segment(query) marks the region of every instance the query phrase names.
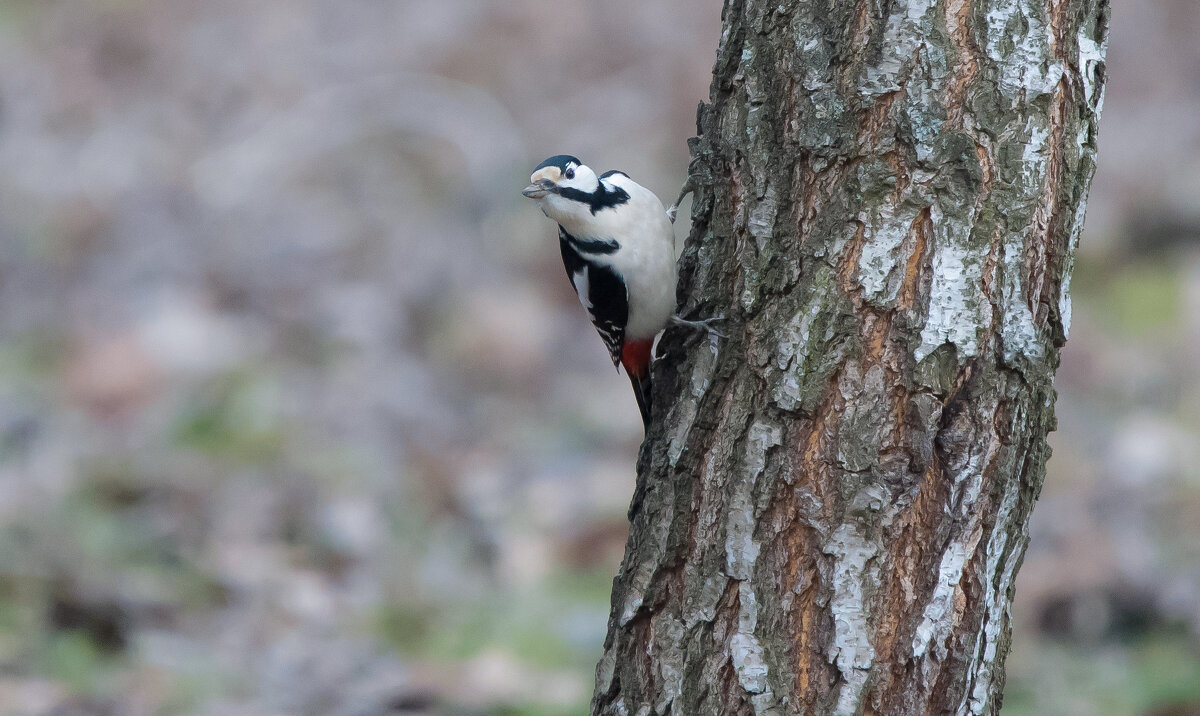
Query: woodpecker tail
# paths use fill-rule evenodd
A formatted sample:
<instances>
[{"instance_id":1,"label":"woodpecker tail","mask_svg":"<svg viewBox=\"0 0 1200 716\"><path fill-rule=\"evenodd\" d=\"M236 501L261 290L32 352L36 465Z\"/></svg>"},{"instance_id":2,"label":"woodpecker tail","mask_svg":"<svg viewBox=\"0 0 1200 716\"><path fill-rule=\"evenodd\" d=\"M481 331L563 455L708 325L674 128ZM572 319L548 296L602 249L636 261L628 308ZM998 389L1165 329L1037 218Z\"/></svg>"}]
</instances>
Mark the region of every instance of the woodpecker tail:
<instances>
[{"instance_id":1,"label":"woodpecker tail","mask_svg":"<svg viewBox=\"0 0 1200 716\"><path fill-rule=\"evenodd\" d=\"M621 362L630 380L642 417L645 431L649 430L651 414L651 400L652 396L650 374L650 364L653 339L642 341L627 341L622 348Z\"/></svg>"},{"instance_id":2,"label":"woodpecker tail","mask_svg":"<svg viewBox=\"0 0 1200 716\"><path fill-rule=\"evenodd\" d=\"M648 374L642 377L629 374L630 381L632 385L635 396L643 421L645 433L649 431L650 418L651 414L651 389L650 378Z\"/></svg>"}]
</instances>

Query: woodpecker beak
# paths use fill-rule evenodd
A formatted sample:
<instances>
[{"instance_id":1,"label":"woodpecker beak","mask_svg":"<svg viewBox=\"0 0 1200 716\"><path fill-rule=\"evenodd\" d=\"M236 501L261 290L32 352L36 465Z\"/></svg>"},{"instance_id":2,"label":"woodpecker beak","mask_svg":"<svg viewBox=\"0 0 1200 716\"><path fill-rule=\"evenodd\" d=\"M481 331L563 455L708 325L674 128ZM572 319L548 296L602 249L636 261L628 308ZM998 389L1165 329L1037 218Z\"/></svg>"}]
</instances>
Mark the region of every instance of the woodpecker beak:
<instances>
[{"instance_id":1,"label":"woodpecker beak","mask_svg":"<svg viewBox=\"0 0 1200 716\"><path fill-rule=\"evenodd\" d=\"M552 180L543 178L527 186L522 192L523 196L531 198L538 199L552 193L556 193L557 187Z\"/></svg>"}]
</instances>

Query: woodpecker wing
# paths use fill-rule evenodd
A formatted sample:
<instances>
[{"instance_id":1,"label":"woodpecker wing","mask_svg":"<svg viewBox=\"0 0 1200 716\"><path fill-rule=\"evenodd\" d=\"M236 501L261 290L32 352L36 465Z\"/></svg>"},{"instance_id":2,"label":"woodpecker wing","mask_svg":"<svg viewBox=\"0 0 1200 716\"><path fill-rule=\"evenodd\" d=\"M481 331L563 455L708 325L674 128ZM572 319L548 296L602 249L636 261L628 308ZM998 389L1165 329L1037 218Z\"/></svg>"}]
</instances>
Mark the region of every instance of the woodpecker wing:
<instances>
[{"instance_id":1,"label":"woodpecker wing","mask_svg":"<svg viewBox=\"0 0 1200 716\"><path fill-rule=\"evenodd\" d=\"M615 240L581 240L569 234L560 226L560 247L565 269L581 303L588 312L592 322L605 344L615 365L620 364L629 307L627 289L624 279L610 266L596 259L601 256L613 253L620 247Z\"/></svg>"}]
</instances>

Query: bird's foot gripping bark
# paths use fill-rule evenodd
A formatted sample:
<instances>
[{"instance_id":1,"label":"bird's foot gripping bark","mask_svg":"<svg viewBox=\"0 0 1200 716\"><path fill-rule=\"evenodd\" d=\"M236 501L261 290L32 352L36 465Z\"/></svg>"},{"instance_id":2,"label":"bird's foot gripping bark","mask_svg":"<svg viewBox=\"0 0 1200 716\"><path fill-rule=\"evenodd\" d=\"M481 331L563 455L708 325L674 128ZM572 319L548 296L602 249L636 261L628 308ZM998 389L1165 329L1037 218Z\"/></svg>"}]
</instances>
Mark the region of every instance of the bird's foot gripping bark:
<instances>
[{"instance_id":1,"label":"bird's foot gripping bark","mask_svg":"<svg viewBox=\"0 0 1200 716\"><path fill-rule=\"evenodd\" d=\"M718 323L724 320L724 316L720 315L712 317L706 319L694 320L685 319L677 315L670 316L669 322L674 325L686 326L696 330L701 330L707 333L726 339L729 337L726 334L716 329L713 324Z\"/></svg>"},{"instance_id":2,"label":"bird's foot gripping bark","mask_svg":"<svg viewBox=\"0 0 1200 716\"><path fill-rule=\"evenodd\" d=\"M671 223L676 222L678 208L683 199L689 194L693 192L695 185L694 181L690 173L678 196L669 208L667 208L666 213Z\"/></svg>"}]
</instances>

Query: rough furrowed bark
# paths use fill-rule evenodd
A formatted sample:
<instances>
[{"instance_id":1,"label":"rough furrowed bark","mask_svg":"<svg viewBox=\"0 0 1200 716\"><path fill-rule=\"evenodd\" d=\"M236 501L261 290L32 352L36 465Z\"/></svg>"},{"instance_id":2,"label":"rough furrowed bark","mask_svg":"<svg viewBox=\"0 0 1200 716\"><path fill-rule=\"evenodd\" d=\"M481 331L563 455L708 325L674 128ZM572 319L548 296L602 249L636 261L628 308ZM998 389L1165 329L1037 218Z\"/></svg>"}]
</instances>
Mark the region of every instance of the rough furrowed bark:
<instances>
[{"instance_id":1,"label":"rough furrowed bark","mask_svg":"<svg viewBox=\"0 0 1200 716\"><path fill-rule=\"evenodd\" d=\"M1055 395L1051 382L1070 323L1069 276L1094 166L1096 128L1103 95L1108 0L801 0L790 3L728 0L709 103L701 106L692 150L693 226L681 263L680 294L688 315L724 315L727 339L668 330L655 363L654 425L642 449L627 552L614 586L611 617L592 708L594 714L985 714L999 711L1014 578L1028 541L1027 521L1043 480Z\"/></svg>"}]
</instances>

